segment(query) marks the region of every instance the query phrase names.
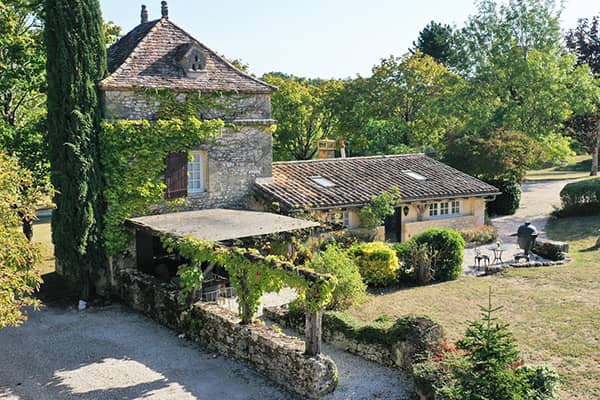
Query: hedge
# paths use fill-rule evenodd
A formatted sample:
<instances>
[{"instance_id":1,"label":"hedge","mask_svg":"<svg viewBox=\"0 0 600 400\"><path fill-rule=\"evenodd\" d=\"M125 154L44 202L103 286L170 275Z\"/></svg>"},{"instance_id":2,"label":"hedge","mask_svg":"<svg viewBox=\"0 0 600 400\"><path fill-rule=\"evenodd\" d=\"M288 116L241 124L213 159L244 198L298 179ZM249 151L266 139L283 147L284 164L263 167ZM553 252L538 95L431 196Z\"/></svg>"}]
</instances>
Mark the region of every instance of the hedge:
<instances>
[{"instance_id":1,"label":"hedge","mask_svg":"<svg viewBox=\"0 0 600 400\"><path fill-rule=\"evenodd\" d=\"M462 236L457 231L450 229L438 228L434 228L425 231L413 237L411 241L419 245L427 245L435 254L435 261L433 275L433 280L438 281L445 281L457 279L462 273L463 267L463 257L465 242ZM406 245L401 245L396 247L400 257L406 256Z\"/></svg>"},{"instance_id":2,"label":"hedge","mask_svg":"<svg viewBox=\"0 0 600 400\"><path fill-rule=\"evenodd\" d=\"M561 202L561 208L552 214L557 217L578 216L595 215L600 213L600 177L593 179L588 179L567 184L560 192Z\"/></svg>"},{"instance_id":3,"label":"hedge","mask_svg":"<svg viewBox=\"0 0 600 400\"><path fill-rule=\"evenodd\" d=\"M487 203L487 209L489 214L500 215L513 215L520 206L521 194L521 187L520 182L503 180L492 180L487 182L498 188L501 194L497 196L495 200Z\"/></svg>"},{"instance_id":4,"label":"hedge","mask_svg":"<svg viewBox=\"0 0 600 400\"><path fill-rule=\"evenodd\" d=\"M361 243L354 246L349 250L354 258L364 282L369 285L381 287L393 284L396 280L399 267L399 262L396 253L388 244L381 242L373 242L371 243Z\"/></svg>"}]
</instances>

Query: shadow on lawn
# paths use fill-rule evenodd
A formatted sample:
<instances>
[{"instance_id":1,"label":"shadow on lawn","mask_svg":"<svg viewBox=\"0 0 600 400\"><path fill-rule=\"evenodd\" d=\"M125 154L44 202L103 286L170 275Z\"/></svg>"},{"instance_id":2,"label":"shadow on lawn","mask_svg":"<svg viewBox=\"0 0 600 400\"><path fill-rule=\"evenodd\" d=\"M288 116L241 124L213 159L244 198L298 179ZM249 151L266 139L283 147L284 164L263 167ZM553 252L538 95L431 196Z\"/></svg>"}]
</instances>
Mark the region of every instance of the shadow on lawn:
<instances>
[{"instance_id":1,"label":"shadow on lawn","mask_svg":"<svg viewBox=\"0 0 600 400\"><path fill-rule=\"evenodd\" d=\"M560 241L577 241L597 237L600 227L600 215L598 216L575 217L565 218L556 218L549 221L546 227L546 233L549 239Z\"/></svg>"}]
</instances>

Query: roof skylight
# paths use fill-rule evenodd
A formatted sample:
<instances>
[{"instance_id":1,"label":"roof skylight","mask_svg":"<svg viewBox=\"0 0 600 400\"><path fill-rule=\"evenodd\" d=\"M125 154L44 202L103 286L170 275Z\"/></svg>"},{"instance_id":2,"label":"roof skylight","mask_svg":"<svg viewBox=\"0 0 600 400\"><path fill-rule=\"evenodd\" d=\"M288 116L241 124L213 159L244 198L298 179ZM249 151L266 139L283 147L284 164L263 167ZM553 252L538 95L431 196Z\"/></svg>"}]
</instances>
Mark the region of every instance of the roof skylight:
<instances>
[{"instance_id":1,"label":"roof skylight","mask_svg":"<svg viewBox=\"0 0 600 400\"><path fill-rule=\"evenodd\" d=\"M327 179L320 176L311 176L310 178L312 181L325 188L332 188L336 186L334 183Z\"/></svg>"},{"instance_id":2,"label":"roof skylight","mask_svg":"<svg viewBox=\"0 0 600 400\"><path fill-rule=\"evenodd\" d=\"M410 170L403 170L402 173L416 180L423 181L428 179L422 175L417 173Z\"/></svg>"}]
</instances>

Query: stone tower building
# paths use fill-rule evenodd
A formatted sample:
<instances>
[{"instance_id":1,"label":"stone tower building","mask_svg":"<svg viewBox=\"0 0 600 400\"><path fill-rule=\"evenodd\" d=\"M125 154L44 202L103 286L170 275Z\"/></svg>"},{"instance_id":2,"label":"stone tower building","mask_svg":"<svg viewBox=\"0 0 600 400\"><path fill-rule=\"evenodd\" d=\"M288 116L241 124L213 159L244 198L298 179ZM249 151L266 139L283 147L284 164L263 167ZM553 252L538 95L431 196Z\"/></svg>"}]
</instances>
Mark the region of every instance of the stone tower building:
<instances>
[{"instance_id":1,"label":"stone tower building","mask_svg":"<svg viewBox=\"0 0 600 400\"><path fill-rule=\"evenodd\" d=\"M270 177L272 170L272 146L271 127L275 124L271 112L271 94L277 89L243 72L169 20L167 4L163 1L160 19L149 21L147 9L142 5L141 23L108 49L108 66L110 75L100 83L104 107L105 117L111 120L124 119L135 120L140 119L155 120L160 103L147 94L153 90L167 90L177 92L181 99L193 92L208 96L219 94L217 102L221 105L197 110L199 119L221 119L228 123L215 142L192 150L193 160L189 162L186 157L166 160L167 173L177 171L181 179L167 180L167 197L186 197L186 205L190 208L241 207L251 192L256 178Z\"/></svg>"}]
</instances>

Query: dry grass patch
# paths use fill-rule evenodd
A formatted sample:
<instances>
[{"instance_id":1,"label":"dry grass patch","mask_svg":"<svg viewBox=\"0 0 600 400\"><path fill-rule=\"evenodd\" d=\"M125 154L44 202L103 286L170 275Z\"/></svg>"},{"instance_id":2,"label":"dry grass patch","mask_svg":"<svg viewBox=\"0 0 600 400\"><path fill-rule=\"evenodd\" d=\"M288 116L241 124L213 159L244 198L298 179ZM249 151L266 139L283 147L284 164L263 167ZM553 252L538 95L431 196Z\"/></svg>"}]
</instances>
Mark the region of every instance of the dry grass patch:
<instances>
[{"instance_id":1,"label":"dry grass patch","mask_svg":"<svg viewBox=\"0 0 600 400\"><path fill-rule=\"evenodd\" d=\"M560 372L562 380L561 399L600 399L600 250L593 249L600 226L600 217L584 217L551 221L547 228L548 237L570 242L573 262L565 266L533 269L513 270L501 275L480 278L462 277L456 281L402 290L378 296L370 296L367 302L351 310L352 314L364 320L371 320L384 313L393 318L409 314L423 314L431 316L445 327L452 340L462 337L468 321L479 318L479 305L485 304L488 288L492 286L494 303L504 307L497 315L510 324L527 362L551 364Z\"/></svg>"}]
</instances>

